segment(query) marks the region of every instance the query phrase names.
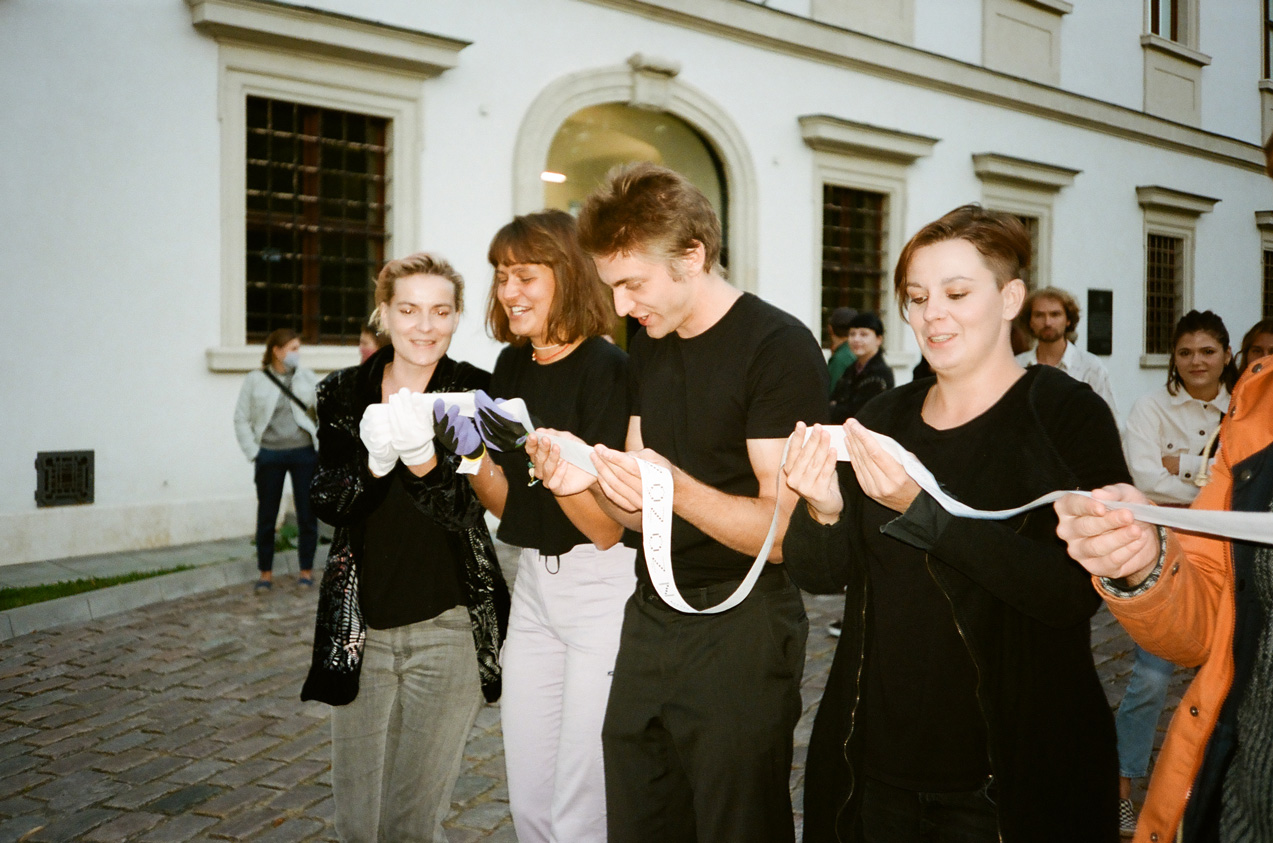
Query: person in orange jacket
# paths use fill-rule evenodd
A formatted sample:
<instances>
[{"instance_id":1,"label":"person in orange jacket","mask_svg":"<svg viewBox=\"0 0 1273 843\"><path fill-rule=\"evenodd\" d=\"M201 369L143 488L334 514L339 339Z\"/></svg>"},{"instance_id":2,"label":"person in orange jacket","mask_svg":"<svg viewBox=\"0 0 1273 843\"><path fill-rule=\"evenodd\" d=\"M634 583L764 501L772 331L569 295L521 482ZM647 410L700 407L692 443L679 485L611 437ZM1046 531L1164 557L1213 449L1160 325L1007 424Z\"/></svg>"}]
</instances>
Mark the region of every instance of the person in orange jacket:
<instances>
[{"instance_id":1,"label":"person in orange jacket","mask_svg":"<svg viewBox=\"0 0 1273 843\"><path fill-rule=\"evenodd\" d=\"M1199 668L1173 717L1155 768L1135 837L1136 843L1169 843L1180 828L1184 843L1215 840L1273 841L1273 534L1266 543L1229 541L1193 533L1178 533L1135 521L1128 510L1108 509L1100 499L1148 503L1132 486L1117 485L1094 491L1099 500L1071 494L1056 502L1059 535L1067 542L1070 554L1086 568L1115 616L1142 647L1174 662ZM1193 509L1268 511L1273 507L1273 363L1257 361L1238 385L1220 433L1220 449L1211 480L1195 500Z\"/></svg>"}]
</instances>

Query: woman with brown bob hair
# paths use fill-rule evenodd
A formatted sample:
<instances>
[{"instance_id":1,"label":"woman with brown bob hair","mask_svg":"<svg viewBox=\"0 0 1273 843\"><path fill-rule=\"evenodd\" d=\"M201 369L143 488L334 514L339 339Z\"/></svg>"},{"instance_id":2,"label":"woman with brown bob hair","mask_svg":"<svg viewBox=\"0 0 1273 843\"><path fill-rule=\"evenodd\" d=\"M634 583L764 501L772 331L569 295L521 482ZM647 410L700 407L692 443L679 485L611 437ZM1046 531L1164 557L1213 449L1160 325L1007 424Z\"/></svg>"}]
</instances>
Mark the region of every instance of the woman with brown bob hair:
<instances>
[{"instance_id":1,"label":"woman with brown bob hair","mask_svg":"<svg viewBox=\"0 0 1273 843\"><path fill-rule=\"evenodd\" d=\"M1027 291L1019 276L1030 258L1029 240L1019 221L1007 214L964 205L920 230L901 253L894 280L898 301L935 376L885 392L843 425L851 463L837 465L828 434L816 427L806 443L798 424L786 470L787 482L805 501L793 512L782 554L793 582L809 592L847 594L843 630L810 740L806 778L804 840L903 843L934 840L1004 843L1117 840L1117 761L1112 717L1091 655L1089 623L1101 600L1056 535L1056 513L1042 508L1003 522L956 517L944 511L866 431L887 434L916 456L954 497L980 510L1015 508L1053 489L1089 489L1128 478L1111 409L1094 391L1051 366L1021 367L1013 357L1009 332Z\"/></svg>"},{"instance_id":2,"label":"woman with brown bob hair","mask_svg":"<svg viewBox=\"0 0 1273 843\"><path fill-rule=\"evenodd\" d=\"M522 449L490 454L471 478L480 499L501 521L497 537L521 549L507 639L501 658L504 691L501 707L511 814L521 843L605 843L606 817L601 731L619 639L624 604L635 588L635 551L619 544L623 528L603 512L589 493L556 496L559 480L549 477L540 482ZM495 235L487 255L494 271L488 307L488 325L495 338L510 343L500 354L490 381L493 398L523 398L542 435L566 430L585 441L622 449L628 425L627 355L603 337L616 317L591 259L579 248L574 219L562 211L548 210L515 218Z\"/></svg>"}]
</instances>

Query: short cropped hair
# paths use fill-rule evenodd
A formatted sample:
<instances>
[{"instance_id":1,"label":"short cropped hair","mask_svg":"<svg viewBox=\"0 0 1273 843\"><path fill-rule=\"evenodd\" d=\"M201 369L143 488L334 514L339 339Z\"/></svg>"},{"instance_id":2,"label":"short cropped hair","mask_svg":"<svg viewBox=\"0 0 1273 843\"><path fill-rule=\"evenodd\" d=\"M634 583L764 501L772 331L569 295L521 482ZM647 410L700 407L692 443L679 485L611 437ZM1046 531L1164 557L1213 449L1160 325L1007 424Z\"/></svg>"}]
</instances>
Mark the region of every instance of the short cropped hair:
<instances>
[{"instance_id":1,"label":"short cropped hair","mask_svg":"<svg viewBox=\"0 0 1273 843\"><path fill-rule=\"evenodd\" d=\"M377 306L370 315L368 323L379 332L384 332L386 328L381 319L379 305L388 303L393 299L397 280L414 275L431 275L440 277L451 282L454 289L455 306L457 314L463 311L463 298L464 282L462 276L443 258L435 254L424 252L419 252L407 256L389 261L382 268L377 278L375 286L374 301Z\"/></svg>"},{"instance_id":2,"label":"short cropped hair","mask_svg":"<svg viewBox=\"0 0 1273 843\"><path fill-rule=\"evenodd\" d=\"M1076 299L1068 291L1055 287L1049 286L1031 292L1025 300L1019 318L1028 332L1033 305L1038 299L1051 299L1058 302L1064 310L1066 317L1066 338L1072 343L1077 340L1076 329L1079 323L1081 315L1081 309Z\"/></svg>"},{"instance_id":3,"label":"short cropped hair","mask_svg":"<svg viewBox=\"0 0 1273 843\"><path fill-rule=\"evenodd\" d=\"M867 311L856 314L849 322L848 327L850 330L854 328L866 328L872 331L878 336L884 336L884 326L879 316L873 312Z\"/></svg>"},{"instance_id":4,"label":"short cropped hair","mask_svg":"<svg viewBox=\"0 0 1273 843\"><path fill-rule=\"evenodd\" d=\"M1176 364L1175 354L1176 346L1186 334L1201 332L1211 335L1225 352L1230 350L1230 337L1221 317L1209 310L1201 312L1192 309L1178 321L1172 334L1167 377L1167 391L1174 396L1184 384ZM1232 356L1221 372L1221 382L1231 392L1235 386L1239 372Z\"/></svg>"},{"instance_id":5,"label":"short cropped hair","mask_svg":"<svg viewBox=\"0 0 1273 843\"><path fill-rule=\"evenodd\" d=\"M1011 280L1020 278L1022 271L1030 266L1031 244L1029 234L1019 219L1011 214L986 209L976 204L968 204L955 209L920 229L907 243L900 253L894 276L894 292L900 310L905 314L907 276L915 253L923 247L950 240L965 240L976 248L993 274L1000 290Z\"/></svg>"},{"instance_id":6,"label":"short cropped hair","mask_svg":"<svg viewBox=\"0 0 1273 843\"><path fill-rule=\"evenodd\" d=\"M568 343L576 339L607 334L613 329L616 317L605 286L601 283L593 262L580 246L574 218L561 210L546 210L516 217L497 232L488 249L488 262L497 270L500 265L539 264L551 268L555 278L555 289L546 325L548 337L552 342ZM498 341L520 346L530 339L511 333L508 317L497 296L498 280L493 278L487 305L487 325L493 337Z\"/></svg>"},{"instance_id":7,"label":"short cropped hair","mask_svg":"<svg viewBox=\"0 0 1273 843\"><path fill-rule=\"evenodd\" d=\"M265 348L262 360L262 366L267 367L273 364L273 349L283 346L300 336L296 331L290 328L277 328L268 335L265 342Z\"/></svg>"},{"instance_id":8,"label":"short cropped hair","mask_svg":"<svg viewBox=\"0 0 1273 843\"><path fill-rule=\"evenodd\" d=\"M673 263L700 243L705 251L704 271L717 269L720 258L722 237L720 221L705 195L680 173L646 161L614 168L608 175L606 183L588 197L579 216L579 239L584 251L594 257L607 257L642 252Z\"/></svg>"}]
</instances>

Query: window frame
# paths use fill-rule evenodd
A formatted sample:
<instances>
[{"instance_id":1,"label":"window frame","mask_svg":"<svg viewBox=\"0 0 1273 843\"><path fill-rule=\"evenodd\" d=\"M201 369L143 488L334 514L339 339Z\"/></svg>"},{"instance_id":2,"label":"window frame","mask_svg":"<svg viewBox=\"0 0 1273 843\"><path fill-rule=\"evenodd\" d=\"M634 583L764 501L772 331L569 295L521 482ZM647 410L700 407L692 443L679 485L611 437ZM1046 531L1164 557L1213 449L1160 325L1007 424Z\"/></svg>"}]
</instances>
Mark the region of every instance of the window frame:
<instances>
[{"instance_id":1,"label":"window frame","mask_svg":"<svg viewBox=\"0 0 1273 843\"><path fill-rule=\"evenodd\" d=\"M1195 258L1197 231L1200 215L1209 212L1219 200L1155 185L1136 187L1138 202L1144 211L1141 240L1141 256L1140 343L1141 353L1139 362L1140 368L1167 368L1170 357L1170 353L1149 353L1146 347L1147 331L1149 238L1151 234L1179 238L1182 242L1181 250L1179 312L1186 313L1194 306Z\"/></svg>"},{"instance_id":2,"label":"window frame","mask_svg":"<svg viewBox=\"0 0 1273 843\"><path fill-rule=\"evenodd\" d=\"M887 189L845 183L846 179L843 174L836 174L835 167L823 165L822 171L828 176L819 185L818 252L818 303L819 317L817 322L820 326L817 332L823 348L828 348L827 323L830 314L822 314L823 295L826 288L824 267L826 244L824 237L825 194L828 187L873 194L882 198L883 210L881 218L882 235L880 239L880 272L877 313L884 321L884 310L896 310L891 305L895 301L889 281L891 268L895 263L899 248L894 248L893 225L893 203L898 191L894 183ZM849 175L846 180L853 180L855 176Z\"/></svg>"},{"instance_id":3,"label":"window frame","mask_svg":"<svg viewBox=\"0 0 1273 843\"><path fill-rule=\"evenodd\" d=\"M212 372L245 372L259 367L264 346L246 341L246 193L247 99L248 95L381 117L389 121L386 174L390 181L386 226L386 255L406 254L419 248L421 126L425 80L457 65L459 53L468 42L350 17L258 0L188 0L193 27L217 41L220 190L220 343L206 350L206 365ZM321 372L357 363L356 346L310 345L302 353L304 364Z\"/></svg>"}]
</instances>

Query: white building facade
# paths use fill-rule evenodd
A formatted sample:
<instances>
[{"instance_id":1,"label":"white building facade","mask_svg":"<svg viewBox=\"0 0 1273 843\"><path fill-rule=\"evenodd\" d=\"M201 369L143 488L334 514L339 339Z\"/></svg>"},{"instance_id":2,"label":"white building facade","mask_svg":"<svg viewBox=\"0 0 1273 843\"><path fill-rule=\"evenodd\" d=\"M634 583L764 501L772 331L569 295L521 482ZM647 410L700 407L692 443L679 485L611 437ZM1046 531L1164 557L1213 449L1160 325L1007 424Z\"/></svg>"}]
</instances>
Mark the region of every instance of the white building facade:
<instances>
[{"instance_id":1,"label":"white building facade","mask_svg":"<svg viewBox=\"0 0 1273 843\"><path fill-rule=\"evenodd\" d=\"M499 350L483 329L489 238L514 215L550 205L572 209L612 164L646 157L679 168L705 189L725 219L730 279L821 330L827 308L842 304L879 309L886 324L886 356L904 379L919 354L891 299L891 272L901 245L920 226L967 201L1020 214L1036 240L1031 285L1058 285L1107 311L1084 315L1079 344L1109 342L1106 362L1122 407L1165 380L1164 332L1189 308L1216 310L1236 341L1255 320L1273 315L1273 185L1263 174L1262 139L1273 130L1273 85L1266 53L1272 26L1255 0L435 0L306 0L305 6L262 0L8 0L0 5L0 183L8 211L0 233L5 322L0 503L0 564L248 535L254 520L253 472L234 442L230 417L244 373L260 363L263 333L284 323L304 332L303 363L322 372L356 363L357 324L368 312L371 275L380 261L426 248L447 256L468 280L467 310L451 354L489 368Z\"/></svg>"}]
</instances>

